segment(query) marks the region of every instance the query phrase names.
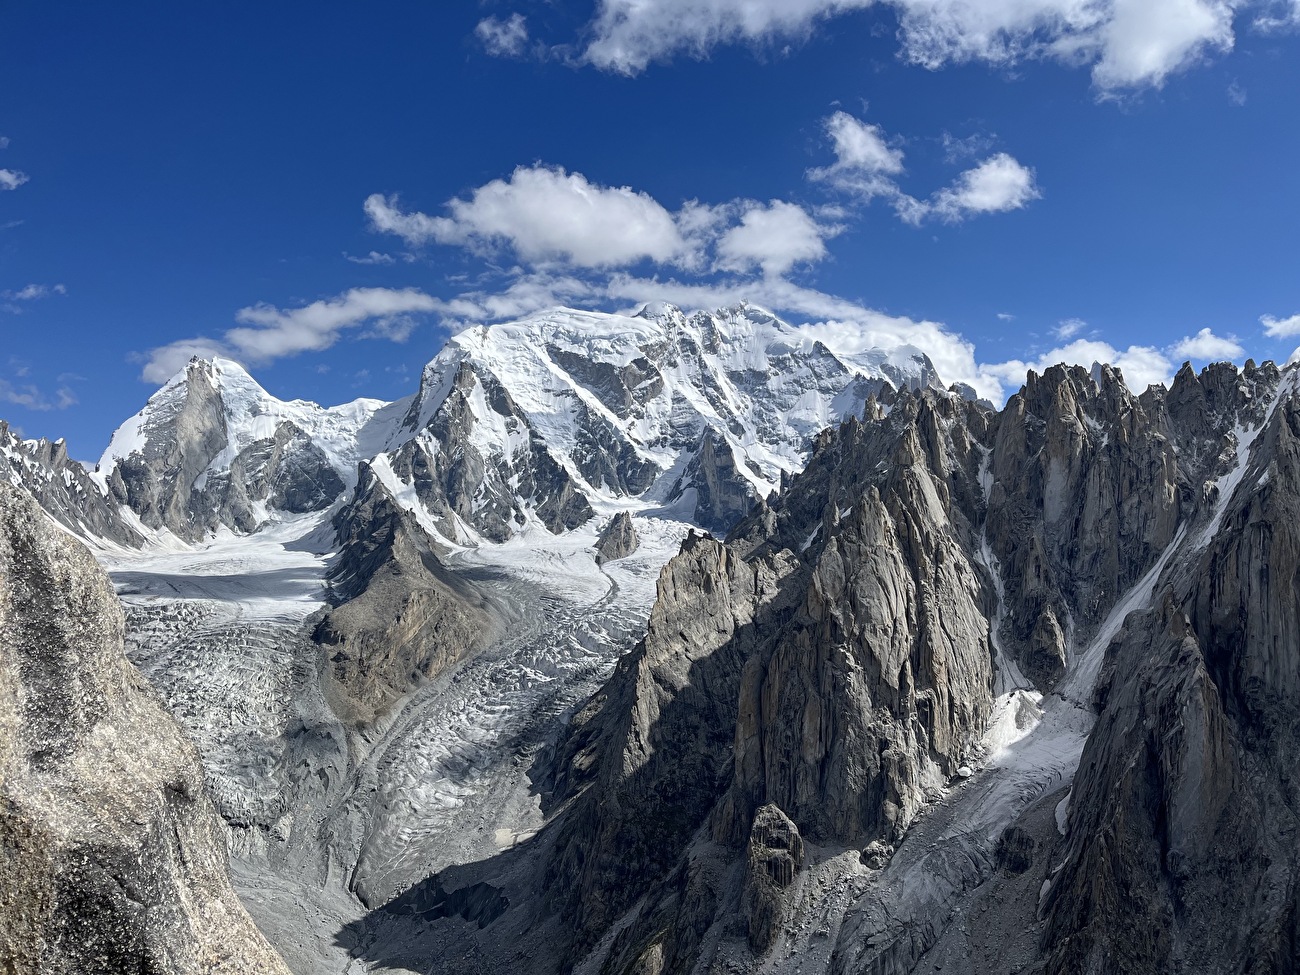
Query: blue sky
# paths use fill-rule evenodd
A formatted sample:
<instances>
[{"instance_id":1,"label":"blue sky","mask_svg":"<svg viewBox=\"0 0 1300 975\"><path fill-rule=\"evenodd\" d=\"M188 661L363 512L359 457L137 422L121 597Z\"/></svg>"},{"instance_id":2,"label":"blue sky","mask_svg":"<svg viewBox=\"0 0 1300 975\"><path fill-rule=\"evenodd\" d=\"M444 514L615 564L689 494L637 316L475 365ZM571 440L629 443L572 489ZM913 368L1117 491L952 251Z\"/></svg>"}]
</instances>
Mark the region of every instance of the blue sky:
<instances>
[{"instance_id":1,"label":"blue sky","mask_svg":"<svg viewBox=\"0 0 1300 975\"><path fill-rule=\"evenodd\" d=\"M274 394L329 402L405 395L451 329L564 303L617 310L657 297L705 308L747 296L840 345L914 342L930 351L944 374L998 396L1014 390L1025 365L1056 358L1116 360L1135 383L1166 377L1181 359L1288 357L1300 341L1300 0L991 0L973 7L953 0L506 0L484 3L174 5L10 2L0 12L0 415L31 436L67 436L73 456L96 459L112 431L188 353L221 352L242 360Z\"/></svg>"}]
</instances>

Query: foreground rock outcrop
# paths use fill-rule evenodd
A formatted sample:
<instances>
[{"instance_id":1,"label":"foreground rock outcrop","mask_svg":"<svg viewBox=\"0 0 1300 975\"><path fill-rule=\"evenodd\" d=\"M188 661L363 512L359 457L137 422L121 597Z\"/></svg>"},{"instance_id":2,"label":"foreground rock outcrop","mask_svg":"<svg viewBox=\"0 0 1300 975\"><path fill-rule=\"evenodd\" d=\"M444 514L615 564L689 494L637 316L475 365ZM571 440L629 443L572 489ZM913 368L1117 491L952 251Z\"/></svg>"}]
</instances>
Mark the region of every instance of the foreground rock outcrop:
<instances>
[{"instance_id":1,"label":"foreground rock outcrop","mask_svg":"<svg viewBox=\"0 0 1300 975\"><path fill-rule=\"evenodd\" d=\"M0 865L0 970L18 975L107 975L159 973L284 973L288 971L248 917L229 884L223 827L207 795L196 751L122 652L123 614L105 574L81 545L53 527L30 498L0 483Z\"/></svg>"},{"instance_id":2,"label":"foreground rock outcrop","mask_svg":"<svg viewBox=\"0 0 1300 975\"><path fill-rule=\"evenodd\" d=\"M639 541L630 512L623 511L615 515L603 529L596 542L597 561L604 563L615 561L633 554L639 546Z\"/></svg>"}]
</instances>

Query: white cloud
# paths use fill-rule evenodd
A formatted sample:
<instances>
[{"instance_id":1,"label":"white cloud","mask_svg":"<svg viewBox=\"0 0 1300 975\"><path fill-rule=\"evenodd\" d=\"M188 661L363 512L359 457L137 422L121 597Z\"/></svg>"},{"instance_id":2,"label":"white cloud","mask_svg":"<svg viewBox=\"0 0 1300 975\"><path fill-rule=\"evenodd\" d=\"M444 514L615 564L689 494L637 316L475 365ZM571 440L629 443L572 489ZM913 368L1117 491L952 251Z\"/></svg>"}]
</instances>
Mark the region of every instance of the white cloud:
<instances>
[{"instance_id":1,"label":"white cloud","mask_svg":"<svg viewBox=\"0 0 1300 975\"><path fill-rule=\"evenodd\" d=\"M332 346L342 330L365 323L383 329L386 322L414 313L436 311L437 301L418 289L354 288L334 298L316 301L299 308L283 310L265 303L241 309L235 319L249 327L236 328L225 332L225 341L252 361L265 361L306 351L318 351Z\"/></svg>"},{"instance_id":2,"label":"white cloud","mask_svg":"<svg viewBox=\"0 0 1300 975\"><path fill-rule=\"evenodd\" d=\"M29 178L26 174L20 171L5 169L0 169L0 190L13 190L27 182Z\"/></svg>"},{"instance_id":3,"label":"white cloud","mask_svg":"<svg viewBox=\"0 0 1300 975\"><path fill-rule=\"evenodd\" d=\"M880 126L864 122L843 111L838 111L825 120L825 128L832 142L836 160L832 166L808 170L809 178L830 183L841 189L868 197L891 194L896 191L893 182L886 177L902 174L904 154L901 149L891 146L885 132Z\"/></svg>"},{"instance_id":4,"label":"white cloud","mask_svg":"<svg viewBox=\"0 0 1300 975\"><path fill-rule=\"evenodd\" d=\"M1007 153L998 153L971 169L960 174L949 187L939 191L928 201L920 201L902 194L893 202L901 220L917 225L928 217L936 217L948 222L958 222L972 216L1020 209L1041 196L1033 170L1023 165Z\"/></svg>"},{"instance_id":5,"label":"white cloud","mask_svg":"<svg viewBox=\"0 0 1300 975\"><path fill-rule=\"evenodd\" d=\"M844 11L871 6L874 0L656 0L601 0L597 15L591 26L592 39L583 53L584 60L602 69L629 75L641 74L654 61L664 61L681 52L702 59L716 46L735 43L765 44L805 38L818 20Z\"/></svg>"},{"instance_id":6,"label":"white cloud","mask_svg":"<svg viewBox=\"0 0 1300 975\"><path fill-rule=\"evenodd\" d=\"M1210 52L1230 50L1233 45L1233 3L1229 0L1113 0L1111 19L1098 31L1096 42L1102 54L1093 69L1094 82L1103 90L1162 85L1168 76L1189 66Z\"/></svg>"},{"instance_id":7,"label":"white cloud","mask_svg":"<svg viewBox=\"0 0 1300 975\"><path fill-rule=\"evenodd\" d=\"M1063 320L1053 330L1054 336L1059 340L1064 341L1073 337L1087 327L1087 323L1081 319L1075 318Z\"/></svg>"},{"instance_id":8,"label":"white cloud","mask_svg":"<svg viewBox=\"0 0 1300 975\"><path fill-rule=\"evenodd\" d=\"M1028 58L1052 58L1068 64L1090 65L1095 83L1101 91L1161 85L1170 74L1184 70L1208 54L1232 47L1235 0L888 0L634 0L601 0L582 59L601 69L635 76L651 65L682 54L703 59L716 46L739 43L767 45L806 39L821 20L873 6L890 8L898 19L902 58L931 69L972 60L1007 66ZM1295 16L1259 18L1264 26Z\"/></svg>"},{"instance_id":9,"label":"white cloud","mask_svg":"<svg viewBox=\"0 0 1300 975\"><path fill-rule=\"evenodd\" d=\"M1260 321L1264 328L1265 334L1271 338L1288 338L1300 336L1300 313L1285 319L1278 319L1270 315L1261 316Z\"/></svg>"},{"instance_id":10,"label":"white cloud","mask_svg":"<svg viewBox=\"0 0 1300 975\"><path fill-rule=\"evenodd\" d=\"M1264 33L1270 33L1288 29L1300 27L1300 0L1274 0L1265 4L1267 10L1256 17L1253 25L1255 29Z\"/></svg>"},{"instance_id":11,"label":"white cloud","mask_svg":"<svg viewBox=\"0 0 1300 975\"><path fill-rule=\"evenodd\" d=\"M371 250L367 255L363 256L352 255L344 252L344 258L350 262L362 265L391 265L395 263L395 259L392 255Z\"/></svg>"},{"instance_id":12,"label":"white cloud","mask_svg":"<svg viewBox=\"0 0 1300 975\"><path fill-rule=\"evenodd\" d=\"M1132 346L1122 350L1101 341L1082 339L1049 351L1030 361L1015 359L999 363L981 364L977 370L986 384L996 384L1000 390L1006 387L1015 388L1024 383L1027 371L1031 369L1040 374L1053 365L1061 363L1082 365L1089 368L1093 363L1109 364L1120 369L1129 388L1136 392L1142 392L1153 383L1170 383L1173 369L1172 363L1162 351L1154 347Z\"/></svg>"},{"instance_id":13,"label":"white cloud","mask_svg":"<svg viewBox=\"0 0 1300 975\"><path fill-rule=\"evenodd\" d=\"M0 292L0 296L7 300L24 301L36 300L53 295L66 295L66 288L62 283L51 286L40 284L29 284L18 290L7 290Z\"/></svg>"},{"instance_id":14,"label":"white cloud","mask_svg":"<svg viewBox=\"0 0 1300 975\"><path fill-rule=\"evenodd\" d=\"M5 149L10 145L10 141L9 137L4 136L0 136L0 149Z\"/></svg>"},{"instance_id":15,"label":"white cloud","mask_svg":"<svg viewBox=\"0 0 1300 975\"><path fill-rule=\"evenodd\" d=\"M442 311L443 303L417 289L355 288L333 298L320 300L287 311L265 303L243 308L235 316L242 326L226 331L220 340L202 337L180 340L155 349L138 358L144 363L141 379L151 382L165 382L193 356L225 355L256 363L332 347L345 330L367 325L361 337L380 337L404 342L417 322L412 315Z\"/></svg>"},{"instance_id":16,"label":"white cloud","mask_svg":"<svg viewBox=\"0 0 1300 975\"><path fill-rule=\"evenodd\" d=\"M1006 322L1010 322L1015 320L1016 316L1010 313L1000 312L995 315L1000 320Z\"/></svg>"},{"instance_id":17,"label":"white cloud","mask_svg":"<svg viewBox=\"0 0 1300 975\"><path fill-rule=\"evenodd\" d=\"M507 245L528 262L564 261L584 268L624 266L646 259L657 263L690 263L693 248L673 215L650 196L627 187L606 187L592 184L581 174L540 165L517 168L508 180L496 179L474 190L468 199L456 198L446 204L449 216L433 216L401 209L396 198L373 194L364 204L374 230L397 234L413 247L432 241L487 251ZM688 222L699 215L691 212Z\"/></svg>"},{"instance_id":18,"label":"white cloud","mask_svg":"<svg viewBox=\"0 0 1300 975\"><path fill-rule=\"evenodd\" d=\"M756 203L744 210L739 224L728 229L717 242L718 267L724 270L747 271L758 266L768 277L783 274L796 264L813 262L823 259L827 253L824 238L838 232L838 227L819 225L802 207L775 199L765 206Z\"/></svg>"},{"instance_id":19,"label":"white cloud","mask_svg":"<svg viewBox=\"0 0 1300 975\"><path fill-rule=\"evenodd\" d=\"M179 372L192 357L210 358L214 356L230 356L234 351L217 340L197 337L174 341L145 353L135 353L128 357L132 361L142 364L141 381L160 384L166 382Z\"/></svg>"},{"instance_id":20,"label":"white cloud","mask_svg":"<svg viewBox=\"0 0 1300 975\"><path fill-rule=\"evenodd\" d=\"M962 138L958 138L945 131L941 138L946 162L955 163L987 153L996 143L996 138L991 135L978 133Z\"/></svg>"},{"instance_id":21,"label":"white cloud","mask_svg":"<svg viewBox=\"0 0 1300 975\"><path fill-rule=\"evenodd\" d=\"M1203 361L1234 360L1243 355L1245 350L1236 340L1235 336L1222 337L1215 335L1209 327L1199 331L1195 336L1185 337L1173 346L1170 350L1175 357Z\"/></svg>"},{"instance_id":22,"label":"white cloud","mask_svg":"<svg viewBox=\"0 0 1300 975\"><path fill-rule=\"evenodd\" d=\"M515 13L504 19L493 16L480 20L475 29L475 34L489 55L500 57L518 57L525 51L528 41L528 34L525 17L519 13Z\"/></svg>"}]
</instances>

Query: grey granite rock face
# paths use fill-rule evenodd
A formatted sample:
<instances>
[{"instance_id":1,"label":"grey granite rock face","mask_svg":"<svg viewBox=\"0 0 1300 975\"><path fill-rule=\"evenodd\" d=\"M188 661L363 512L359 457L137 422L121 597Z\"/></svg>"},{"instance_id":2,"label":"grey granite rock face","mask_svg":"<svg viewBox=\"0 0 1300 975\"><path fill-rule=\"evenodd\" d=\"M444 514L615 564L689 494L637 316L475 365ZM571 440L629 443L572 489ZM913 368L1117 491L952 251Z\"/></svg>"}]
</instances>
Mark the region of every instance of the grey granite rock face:
<instances>
[{"instance_id":1,"label":"grey granite rock face","mask_svg":"<svg viewBox=\"0 0 1300 975\"><path fill-rule=\"evenodd\" d=\"M1217 488L1206 493L1209 503L1189 529L1192 559L1168 574L1158 607L1131 618L1110 648L1098 695L1102 714L1083 754L1070 806L1068 853L1046 899L1049 922L1043 945L1050 972L1293 972L1300 916L1295 896L1300 870L1294 835L1300 823L1300 784L1294 771L1300 628L1300 398L1293 388L1283 394L1237 473L1218 483L1237 488L1228 496ZM1270 397L1256 395L1258 382L1277 384L1267 365L1257 371L1215 367L1197 378L1180 374L1171 393L1191 402L1184 415L1207 437L1215 433L1201 405L1213 401L1222 426L1262 416ZM1223 474L1221 458L1203 442L1193 461Z\"/></svg>"},{"instance_id":2,"label":"grey granite rock face","mask_svg":"<svg viewBox=\"0 0 1300 975\"><path fill-rule=\"evenodd\" d=\"M223 826L206 794L198 755L123 653L122 611L105 574L81 545L51 527L32 499L0 484L0 848L6 878L0 888L0 969L20 975L118 975L122 973L288 973L276 954L257 931L229 885Z\"/></svg>"},{"instance_id":3,"label":"grey granite rock face","mask_svg":"<svg viewBox=\"0 0 1300 975\"><path fill-rule=\"evenodd\" d=\"M802 867L804 859L804 844L797 827L774 803L763 807L756 813L747 845L746 868L741 908L746 917L748 942L754 952L761 954L772 945L782 918L784 904L783 892L793 883L796 872Z\"/></svg>"},{"instance_id":4,"label":"grey granite rock face","mask_svg":"<svg viewBox=\"0 0 1300 975\"><path fill-rule=\"evenodd\" d=\"M746 514L758 499L758 494L753 485L738 469L735 456L727 442L713 431L709 430L702 435L697 448L684 473L674 485L669 495L670 502L679 499L689 490L695 493L693 519L696 524L723 534L742 517Z\"/></svg>"},{"instance_id":5,"label":"grey granite rock face","mask_svg":"<svg viewBox=\"0 0 1300 975\"><path fill-rule=\"evenodd\" d=\"M143 542L141 535L123 516L117 504L80 463L69 459L64 442L43 440L25 441L16 437L4 421L0 421L0 478L32 495L49 515L74 534L106 540L128 547L139 547Z\"/></svg>"},{"instance_id":6,"label":"grey granite rock face","mask_svg":"<svg viewBox=\"0 0 1300 975\"><path fill-rule=\"evenodd\" d=\"M409 512L399 506L379 479L363 463L355 499L336 516L335 526L341 550L329 574L335 606L319 618L312 635L326 655L335 711L348 722L369 723L395 701L491 640L492 630L480 596L469 583L449 572L441 563L431 540Z\"/></svg>"},{"instance_id":7,"label":"grey granite rock face","mask_svg":"<svg viewBox=\"0 0 1300 975\"><path fill-rule=\"evenodd\" d=\"M122 459L107 477L113 498L135 511L144 524L152 528L167 528L185 540L201 537L208 528L206 514L193 496L193 485L227 444L227 429L219 391L207 363L197 360L190 365L183 388L172 392L163 408L157 411L155 432L130 455Z\"/></svg>"},{"instance_id":8,"label":"grey granite rock face","mask_svg":"<svg viewBox=\"0 0 1300 975\"><path fill-rule=\"evenodd\" d=\"M147 527L169 530L184 540L194 541L223 526L242 533L252 533L266 521L269 508L295 515L329 508L346 487L323 450L295 423L285 418L276 424L271 435L240 444L227 421L231 409L257 411L258 403L228 404L225 371L237 366L195 359L187 367L184 378L158 392L138 418L139 434L129 453L115 459L104 473L113 500L133 510ZM241 369L237 378L253 385ZM256 418L240 415L240 423Z\"/></svg>"},{"instance_id":9,"label":"grey granite rock face","mask_svg":"<svg viewBox=\"0 0 1300 975\"><path fill-rule=\"evenodd\" d=\"M778 807L802 839L829 846L867 843L863 866L915 886L904 905L870 893L846 915L829 962L836 973L909 972L940 938L955 907L989 886L1010 892L1034 924L1042 885L1042 945L1016 942L1017 956L1056 972L1211 972L1292 970L1297 930L1294 772L1300 628L1300 535L1300 398L1291 393L1274 407L1280 371L1251 363L1243 370L1221 364L1134 397L1114 370L1056 368L1036 377L1000 412L963 397L905 393L817 439L807 468L740 520L724 546L693 540L665 571L648 640L576 722L556 789L575 799L547 879L554 899L581 924L576 957L619 917L603 971L669 972L759 962L735 953L738 930L756 959L771 943L774 906L718 863L750 864L754 818ZM942 840L928 852L908 844L940 797L970 778L997 684L995 638L1046 693L1056 686L1118 602L1159 565L1166 607L1130 617L1106 656L1096 697L1101 713L1079 765L1061 847L1042 801L990 834L965 836L960 821L921 832ZM734 627L736 584L743 566L788 566L755 631ZM668 807L682 813L673 830L644 831ZM726 724L735 728L730 758L716 744ZM1266 417L1244 468L1238 457ZM997 971L972 961L957 971Z\"/></svg>"},{"instance_id":10,"label":"grey granite rock face","mask_svg":"<svg viewBox=\"0 0 1300 975\"><path fill-rule=\"evenodd\" d=\"M460 538L457 518L489 540L504 540L524 524L526 503L552 532L561 532L586 523L594 514L587 500L563 466L550 453L542 437L530 425L505 388L490 375L481 375L469 362L460 363L439 405L420 431L391 455L391 468L403 482L410 484L447 539ZM525 445L512 455L484 452L476 445L475 430L485 420L475 412L474 400L480 395L496 422ZM414 403L407 423L416 422L421 401L436 394L424 390Z\"/></svg>"},{"instance_id":11,"label":"grey granite rock face","mask_svg":"<svg viewBox=\"0 0 1300 975\"><path fill-rule=\"evenodd\" d=\"M789 557L748 563L711 538L692 535L662 572L646 638L620 664L607 689L574 719L566 750L561 753L558 792L577 796L561 827L547 875L558 909L574 928L578 946L589 945L672 865L686 841L704 821L730 775L738 690L744 664L768 628L793 609L787 594L796 565Z\"/></svg>"},{"instance_id":12,"label":"grey granite rock face","mask_svg":"<svg viewBox=\"0 0 1300 975\"><path fill-rule=\"evenodd\" d=\"M597 559L604 563L624 558L634 553L640 545L630 512L623 511L614 516L601 532L596 543Z\"/></svg>"}]
</instances>

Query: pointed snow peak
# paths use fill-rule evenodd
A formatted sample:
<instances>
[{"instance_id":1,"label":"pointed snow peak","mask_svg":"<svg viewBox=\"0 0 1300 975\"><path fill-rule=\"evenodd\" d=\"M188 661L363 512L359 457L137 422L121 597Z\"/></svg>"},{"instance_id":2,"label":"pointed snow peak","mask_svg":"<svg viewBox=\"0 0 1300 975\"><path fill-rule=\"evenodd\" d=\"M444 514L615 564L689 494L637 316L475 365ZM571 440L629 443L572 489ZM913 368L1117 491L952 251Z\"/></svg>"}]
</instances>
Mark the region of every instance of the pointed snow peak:
<instances>
[{"instance_id":1,"label":"pointed snow peak","mask_svg":"<svg viewBox=\"0 0 1300 975\"><path fill-rule=\"evenodd\" d=\"M654 300L646 303L634 317L658 321L682 319L683 315L681 308L669 302L661 300Z\"/></svg>"}]
</instances>

